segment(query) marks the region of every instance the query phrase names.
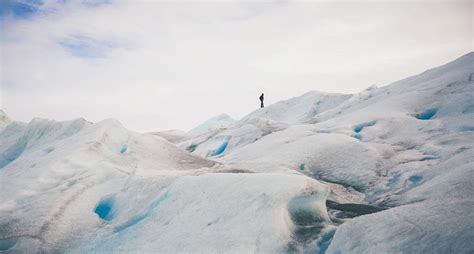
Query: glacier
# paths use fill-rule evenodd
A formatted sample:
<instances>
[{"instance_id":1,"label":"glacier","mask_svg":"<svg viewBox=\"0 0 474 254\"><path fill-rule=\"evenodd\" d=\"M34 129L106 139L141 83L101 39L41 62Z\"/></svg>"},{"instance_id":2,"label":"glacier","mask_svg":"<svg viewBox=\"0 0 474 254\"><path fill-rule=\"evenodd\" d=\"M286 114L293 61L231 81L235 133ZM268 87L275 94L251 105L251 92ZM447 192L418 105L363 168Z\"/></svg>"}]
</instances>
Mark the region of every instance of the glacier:
<instances>
[{"instance_id":1,"label":"glacier","mask_svg":"<svg viewBox=\"0 0 474 254\"><path fill-rule=\"evenodd\" d=\"M0 252L13 253L348 253L474 253L474 223L472 219L473 200L474 141L474 53L470 53L449 63L382 87L372 86L356 94L333 94L314 91L254 111L237 121L222 113L188 132L174 130L140 133L128 130L117 120L109 119L93 123L81 118L68 121L58 121L36 118L27 123L16 121L0 110Z\"/></svg>"}]
</instances>

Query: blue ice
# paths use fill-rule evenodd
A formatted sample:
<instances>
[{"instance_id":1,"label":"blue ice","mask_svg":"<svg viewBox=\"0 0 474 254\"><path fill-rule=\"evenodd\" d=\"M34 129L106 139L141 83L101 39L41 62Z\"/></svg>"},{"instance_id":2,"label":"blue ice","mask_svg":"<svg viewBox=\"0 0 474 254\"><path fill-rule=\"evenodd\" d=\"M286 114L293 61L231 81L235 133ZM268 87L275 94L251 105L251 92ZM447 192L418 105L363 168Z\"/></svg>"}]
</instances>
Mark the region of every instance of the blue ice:
<instances>
[{"instance_id":1,"label":"blue ice","mask_svg":"<svg viewBox=\"0 0 474 254\"><path fill-rule=\"evenodd\" d=\"M437 156L429 155L425 155L419 160L422 161L431 160L438 159L438 158Z\"/></svg>"},{"instance_id":2,"label":"blue ice","mask_svg":"<svg viewBox=\"0 0 474 254\"><path fill-rule=\"evenodd\" d=\"M101 199L99 203L97 205L95 209L95 213L102 219L106 221L109 221L113 219L114 215L112 211L113 209L114 203L114 199L111 197L108 197Z\"/></svg>"},{"instance_id":3,"label":"blue ice","mask_svg":"<svg viewBox=\"0 0 474 254\"><path fill-rule=\"evenodd\" d=\"M303 162L302 165L301 163L299 167L300 171L304 171L305 167L305 165Z\"/></svg>"},{"instance_id":4,"label":"blue ice","mask_svg":"<svg viewBox=\"0 0 474 254\"><path fill-rule=\"evenodd\" d=\"M423 178L422 176L414 175L412 176L411 176L407 179L414 184L418 184Z\"/></svg>"},{"instance_id":5,"label":"blue ice","mask_svg":"<svg viewBox=\"0 0 474 254\"><path fill-rule=\"evenodd\" d=\"M0 239L0 252L6 251L10 249L17 243L17 239L15 238L11 238L7 239Z\"/></svg>"},{"instance_id":6,"label":"blue ice","mask_svg":"<svg viewBox=\"0 0 474 254\"><path fill-rule=\"evenodd\" d=\"M27 144L27 140L25 139L20 139L19 141L12 146L7 149L3 154L0 154L0 169L6 166L10 163L17 159L24 151L26 148Z\"/></svg>"},{"instance_id":7,"label":"blue ice","mask_svg":"<svg viewBox=\"0 0 474 254\"><path fill-rule=\"evenodd\" d=\"M129 220L124 223L117 226L112 230L115 232L115 233L120 232L136 224L145 219L147 215L145 214L141 214L136 216L135 216Z\"/></svg>"},{"instance_id":8,"label":"blue ice","mask_svg":"<svg viewBox=\"0 0 474 254\"><path fill-rule=\"evenodd\" d=\"M357 133L353 135L353 137L359 140L362 140L362 135L359 133Z\"/></svg>"},{"instance_id":9,"label":"blue ice","mask_svg":"<svg viewBox=\"0 0 474 254\"><path fill-rule=\"evenodd\" d=\"M376 123L376 121L369 121L371 122L367 122L359 124L355 126L354 127L353 131L356 133L360 133L365 127L369 127L375 125Z\"/></svg>"},{"instance_id":10,"label":"blue ice","mask_svg":"<svg viewBox=\"0 0 474 254\"><path fill-rule=\"evenodd\" d=\"M438 109L429 109L421 113L415 115L416 118L422 120L428 120L434 117L435 114L436 116L437 110Z\"/></svg>"},{"instance_id":11,"label":"blue ice","mask_svg":"<svg viewBox=\"0 0 474 254\"><path fill-rule=\"evenodd\" d=\"M320 249L319 253L321 254L325 254L332 240L335 233L335 230L333 230L323 235L319 245L320 245Z\"/></svg>"},{"instance_id":12,"label":"blue ice","mask_svg":"<svg viewBox=\"0 0 474 254\"><path fill-rule=\"evenodd\" d=\"M474 126L468 126L464 125L466 126L462 126L458 129L463 132L466 131L474 131Z\"/></svg>"},{"instance_id":13,"label":"blue ice","mask_svg":"<svg viewBox=\"0 0 474 254\"><path fill-rule=\"evenodd\" d=\"M223 143L218 149L213 152L211 156L216 156L222 154L226 149L228 145L228 141L227 141Z\"/></svg>"},{"instance_id":14,"label":"blue ice","mask_svg":"<svg viewBox=\"0 0 474 254\"><path fill-rule=\"evenodd\" d=\"M123 148L120 149L120 153L122 153L122 154L126 152L127 150L127 146L125 145L121 147Z\"/></svg>"},{"instance_id":15,"label":"blue ice","mask_svg":"<svg viewBox=\"0 0 474 254\"><path fill-rule=\"evenodd\" d=\"M388 187L390 188L394 188L398 182L400 178L400 175L396 175L388 181Z\"/></svg>"},{"instance_id":16,"label":"blue ice","mask_svg":"<svg viewBox=\"0 0 474 254\"><path fill-rule=\"evenodd\" d=\"M124 223L117 226L112 230L115 232L120 232L129 228L129 227L133 226L147 218L153 211L154 209L160 205L163 201L167 199L169 195L167 190L164 194L159 195L157 199L152 202L139 214L133 217L129 220Z\"/></svg>"}]
</instances>

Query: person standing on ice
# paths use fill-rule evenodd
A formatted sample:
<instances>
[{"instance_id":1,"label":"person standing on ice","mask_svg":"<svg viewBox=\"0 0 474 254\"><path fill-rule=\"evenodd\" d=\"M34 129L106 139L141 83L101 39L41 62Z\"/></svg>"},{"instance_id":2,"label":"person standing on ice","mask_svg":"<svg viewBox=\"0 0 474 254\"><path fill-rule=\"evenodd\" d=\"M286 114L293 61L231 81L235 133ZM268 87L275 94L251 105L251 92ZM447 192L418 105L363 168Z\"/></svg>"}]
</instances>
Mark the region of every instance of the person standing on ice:
<instances>
[{"instance_id":1,"label":"person standing on ice","mask_svg":"<svg viewBox=\"0 0 474 254\"><path fill-rule=\"evenodd\" d=\"M261 106L259 107L264 108L264 94L263 92L259 98L261 102Z\"/></svg>"}]
</instances>

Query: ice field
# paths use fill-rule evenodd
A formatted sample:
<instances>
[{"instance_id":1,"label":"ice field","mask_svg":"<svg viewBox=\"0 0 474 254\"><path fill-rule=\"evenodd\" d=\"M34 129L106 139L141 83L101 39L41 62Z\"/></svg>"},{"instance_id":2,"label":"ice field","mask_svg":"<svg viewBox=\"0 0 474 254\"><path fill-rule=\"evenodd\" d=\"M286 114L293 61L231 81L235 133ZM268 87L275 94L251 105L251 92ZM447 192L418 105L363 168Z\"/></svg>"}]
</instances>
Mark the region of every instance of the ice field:
<instances>
[{"instance_id":1,"label":"ice field","mask_svg":"<svg viewBox=\"0 0 474 254\"><path fill-rule=\"evenodd\" d=\"M128 130L116 120L109 119L94 124L83 119L60 122L44 119L35 119L28 123L18 122L8 117L6 112L0 111L0 252L13 253L446 253L474 253L474 213L474 53L470 53L452 62L382 87L372 87L353 95L312 92L256 110L241 119L234 119L222 113L190 131L160 131L142 134Z\"/></svg>"}]
</instances>

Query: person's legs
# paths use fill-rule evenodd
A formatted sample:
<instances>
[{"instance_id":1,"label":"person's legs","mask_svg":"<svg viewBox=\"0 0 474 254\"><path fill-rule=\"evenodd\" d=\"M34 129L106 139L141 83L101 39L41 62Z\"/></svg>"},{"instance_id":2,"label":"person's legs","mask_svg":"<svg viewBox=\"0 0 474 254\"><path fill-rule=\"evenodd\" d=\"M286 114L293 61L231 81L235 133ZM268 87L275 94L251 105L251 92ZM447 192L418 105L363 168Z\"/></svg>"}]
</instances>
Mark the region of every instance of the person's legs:
<instances>
[{"instance_id":1,"label":"person's legs","mask_svg":"<svg viewBox=\"0 0 474 254\"><path fill-rule=\"evenodd\" d=\"M264 108L264 104L262 100L261 103L261 108Z\"/></svg>"}]
</instances>

